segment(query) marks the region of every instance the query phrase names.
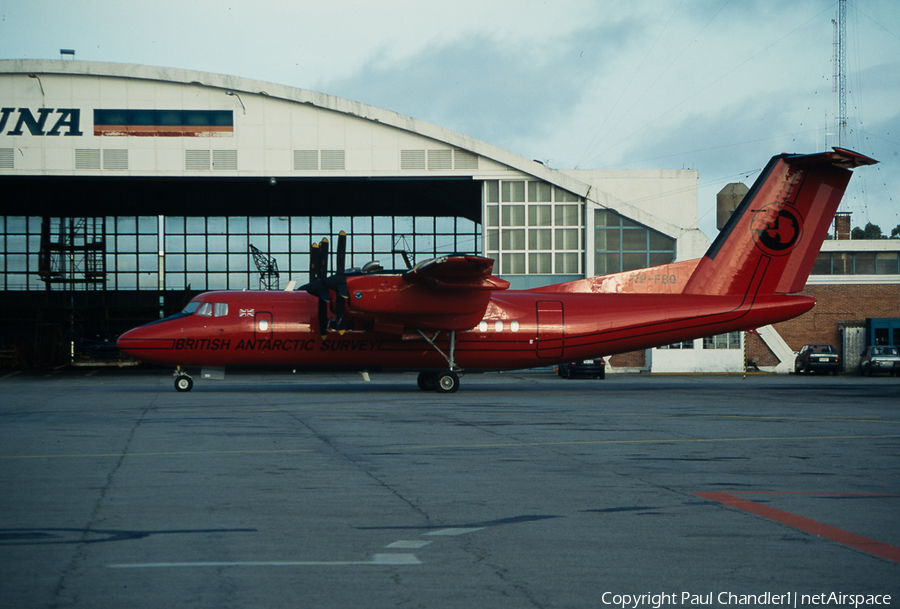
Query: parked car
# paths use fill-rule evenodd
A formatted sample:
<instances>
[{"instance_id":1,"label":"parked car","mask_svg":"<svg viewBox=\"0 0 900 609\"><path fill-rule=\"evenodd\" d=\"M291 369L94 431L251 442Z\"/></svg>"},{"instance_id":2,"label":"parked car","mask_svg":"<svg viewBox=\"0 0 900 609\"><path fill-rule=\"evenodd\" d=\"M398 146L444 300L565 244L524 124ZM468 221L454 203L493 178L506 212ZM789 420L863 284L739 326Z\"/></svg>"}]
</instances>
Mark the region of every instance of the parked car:
<instances>
[{"instance_id":1,"label":"parked car","mask_svg":"<svg viewBox=\"0 0 900 609\"><path fill-rule=\"evenodd\" d=\"M832 345L824 344L813 344L803 346L796 356L794 366L794 370L796 374L803 373L808 374L812 372L820 371L837 375L840 369L840 359L835 349Z\"/></svg>"},{"instance_id":2,"label":"parked car","mask_svg":"<svg viewBox=\"0 0 900 609\"><path fill-rule=\"evenodd\" d=\"M877 373L885 373L895 375L900 375L900 355L896 346L869 346L863 353L860 362L860 374L867 376Z\"/></svg>"},{"instance_id":3,"label":"parked car","mask_svg":"<svg viewBox=\"0 0 900 609\"><path fill-rule=\"evenodd\" d=\"M559 365L558 370L559 376L566 379L583 378L605 379L605 362L603 358L595 358L563 363Z\"/></svg>"}]
</instances>

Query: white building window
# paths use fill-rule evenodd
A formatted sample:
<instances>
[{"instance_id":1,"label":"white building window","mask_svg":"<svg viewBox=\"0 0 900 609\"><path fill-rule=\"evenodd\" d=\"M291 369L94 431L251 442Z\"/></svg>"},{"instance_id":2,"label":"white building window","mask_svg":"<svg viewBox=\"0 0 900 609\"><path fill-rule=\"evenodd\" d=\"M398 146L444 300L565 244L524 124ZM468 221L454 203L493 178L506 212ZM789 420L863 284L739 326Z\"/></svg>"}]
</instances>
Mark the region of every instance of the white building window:
<instances>
[{"instance_id":1,"label":"white building window","mask_svg":"<svg viewBox=\"0 0 900 609\"><path fill-rule=\"evenodd\" d=\"M584 223L583 203L577 195L537 180L497 180L485 182L485 223L486 255L498 262L500 274L568 274L575 275L583 273L583 239Z\"/></svg>"},{"instance_id":2,"label":"white building window","mask_svg":"<svg viewBox=\"0 0 900 609\"><path fill-rule=\"evenodd\" d=\"M703 349L741 349L741 333L739 332L733 332L707 337L703 339Z\"/></svg>"},{"instance_id":3,"label":"white building window","mask_svg":"<svg viewBox=\"0 0 900 609\"><path fill-rule=\"evenodd\" d=\"M694 348L694 340L682 341L684 342L675 343L658 347L658 349L669 350L692 349Z\"/></svg>"},{"instance_id":4,"label":"white building window","mask_svg":"<svg viewBox=\"0 0 900 609\"><path fill-rule=\"evenodd\" d=\"M676 240L609 210L595 210L595 253L595 275L602 275L666 264L674 261L676 250Z\"/></svg>"}]
</instances>

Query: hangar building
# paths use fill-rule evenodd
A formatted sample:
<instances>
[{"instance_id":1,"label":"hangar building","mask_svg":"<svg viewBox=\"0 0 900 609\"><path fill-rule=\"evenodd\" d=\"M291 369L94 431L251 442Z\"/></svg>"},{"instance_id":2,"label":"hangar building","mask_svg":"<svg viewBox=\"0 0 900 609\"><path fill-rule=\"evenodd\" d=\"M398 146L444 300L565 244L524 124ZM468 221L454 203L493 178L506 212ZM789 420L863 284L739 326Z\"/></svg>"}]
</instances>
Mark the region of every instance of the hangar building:
<instances>
[{"instance_id":1,"label":"hangar building","mask_svg":"<svg viewBox=\"0 0 900 609\"><path fill-rule=\"evenodd\" d=\"M496 259L495 271L518 289L701 256L709 241L696 227L696 171L562 172L450 130L378 108L306 90L229 76L135 65L53 60L0 60L0 169L3 264L0 273L4 325L0 346L6 355L32 365L63 364L75 355L100 349L127 327L179 310L187 299L205 289L258 289L260 276L249 246L276 262L282 289L289 279L305 283L310 243L345 230L351 235L348 254L354 266L377 258L386 268L404 268L403 250L414 262L451 252L479 253Z\"/></svg>"},{"instance_id":2,"label":"hangar building","mask_svg":"<svg viewBox=\"0 0 900 609\"><path fill-rule=\"evenodd\" d=\"M0 365L53 366L87 358L102 359L121 331L180 310L188 299L205 290L284 288L289 280L306 283L310 243L344 230L350 235L348 257L352 267L374 260L391 269L452 252L478 253L495 259L495 272L519 289L700 257L710 242L697 228L697 172L692 170L626 171L559 171L464 135L390 111L315 92L231 76L137 65L53 60L0 60L0 314L6 323L0 333ZM711 337L688 358L665 349L616 356L612 363L633 369L714 369L716 365L738 366L742 336Z\"/></svg>"}]
</instances>

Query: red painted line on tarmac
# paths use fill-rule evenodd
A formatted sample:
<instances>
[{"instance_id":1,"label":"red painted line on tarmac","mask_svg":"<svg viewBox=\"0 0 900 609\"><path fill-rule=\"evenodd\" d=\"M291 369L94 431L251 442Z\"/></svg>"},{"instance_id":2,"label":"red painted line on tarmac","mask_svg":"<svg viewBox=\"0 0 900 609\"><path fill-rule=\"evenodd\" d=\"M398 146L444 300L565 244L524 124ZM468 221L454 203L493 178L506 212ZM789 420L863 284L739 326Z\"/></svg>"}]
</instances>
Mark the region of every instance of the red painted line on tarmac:
<instances>
[{"instance_id":1,"label":"red painted line on tarmac","mask_svg":"<svg viewBox=\"0 0 900 609\"><path fill-rule=\"evenodd\" d=\"M865 537L804 517L735 496L735 494L722 492L698 492L694 495L784 524L791 527L891 561L900 564L900 548L869 538ZM769 494L809 494L833 496L840 494L818 493L765 493ZM897 495L868 495L873 497Z\"/></svg>"},{"instance_id":2,"label":"red painted line on tarmac","mask_svg":"<svg viewBox=\"0 0 900 609\"><path fill-rule=\"evenodd\" d=\"M748 494L771 495L803 495L814 496L837 497L900 497L900 494L888 494L884 493L880 494L872 493L834 493L812 492L776 491L731 491L727 494L735 495Z\"/></svg>"}]
</instances>

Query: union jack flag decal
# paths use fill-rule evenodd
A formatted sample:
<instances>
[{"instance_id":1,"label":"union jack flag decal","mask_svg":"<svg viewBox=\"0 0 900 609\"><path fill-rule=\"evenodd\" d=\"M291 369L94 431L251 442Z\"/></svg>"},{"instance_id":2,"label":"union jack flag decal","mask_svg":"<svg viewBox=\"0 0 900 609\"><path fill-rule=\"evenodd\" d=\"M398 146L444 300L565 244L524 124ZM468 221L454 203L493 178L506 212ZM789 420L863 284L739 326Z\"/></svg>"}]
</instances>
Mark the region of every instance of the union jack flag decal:
<instances>
[{"instance_id":1,"label":"union jack flag decal","mask_svg":"<svg viewBox=\"0 0 900 609\"><path fill-rule=\"evenodd\" d=\"M239 309L239 317L253 317L255 314L255 309Z\"/></svg>"}]
</instances>

